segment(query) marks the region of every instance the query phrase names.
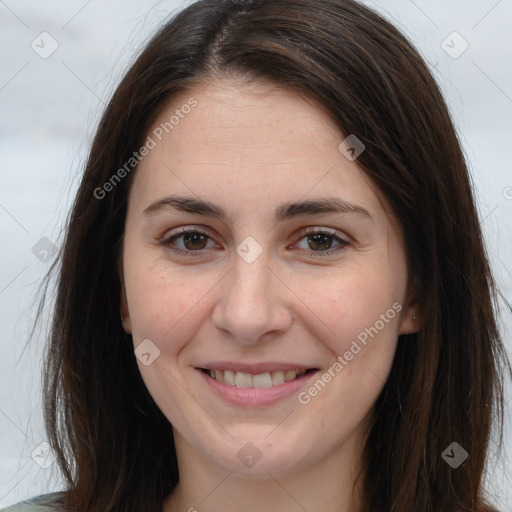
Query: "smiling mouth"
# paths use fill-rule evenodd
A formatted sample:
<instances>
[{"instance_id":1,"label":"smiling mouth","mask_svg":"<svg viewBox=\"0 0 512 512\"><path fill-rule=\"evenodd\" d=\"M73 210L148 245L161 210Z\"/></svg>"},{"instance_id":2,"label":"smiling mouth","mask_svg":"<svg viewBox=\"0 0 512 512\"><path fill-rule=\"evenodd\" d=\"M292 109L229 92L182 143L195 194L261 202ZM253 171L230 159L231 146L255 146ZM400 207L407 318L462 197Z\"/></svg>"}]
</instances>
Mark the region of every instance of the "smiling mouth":
<instances>
[{"instance_id":1,"label":"smiling mouth","mask_svg":"<svg viewBox=\"0 0 512 512\"><path fill-rule=\"evenodd\" d=\"M267 388L280 385L300 378L310 373L318 371L314 368L306 370L290 370L276 371L268 373L263 373L254 375L249 373L239 372L229 370L209 369L200 368L201 371L218 381L229 386L241 388Z\"/></svg>"}]
</instances>

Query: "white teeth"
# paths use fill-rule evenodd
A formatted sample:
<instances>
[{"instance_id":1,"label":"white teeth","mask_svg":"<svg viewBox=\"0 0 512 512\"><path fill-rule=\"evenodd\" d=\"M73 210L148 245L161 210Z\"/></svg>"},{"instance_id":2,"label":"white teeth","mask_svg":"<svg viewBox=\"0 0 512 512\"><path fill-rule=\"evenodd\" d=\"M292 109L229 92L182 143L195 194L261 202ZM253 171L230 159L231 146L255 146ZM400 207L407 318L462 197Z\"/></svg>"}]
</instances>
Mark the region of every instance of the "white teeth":
<instances>
[{"instance_id":1,"label":"white teeth","mask_svg":"<svg viewBox=\"0 0 512 512\"><path fill-rule=\"evenodd\" d=\"M235 379L235 386L241 388L248 388L252 387L252 376L249 374L241 372L236 372ZM216 375L217 380L221 380L217 377ZM217 374L217 369L216 372Z\"/></svg>"},{"instance_id":2,"label":"white teeth","mask_svg":"<svg viewBox=\"0 0 512 512\"><path fill-rule=\"evenodd\" d=\"M284 372L282 371L272 372L272 385L279 385L284 383Z\"/></svg>"},{"instance_id":3,"label":"white teeth","mask_svg":"<svg viewBox=\"0 0 512 512\"><path fill-rule=\"evenodd\" d=\"M223 382L228 385L233 386L235 386L235 372L229 370L225 370L224 373L224 378Z\"/></svg>"},{"instance_id":4,"label":"white teeth","mask_svg":"<svg viewBox=\"0 0 512 512\"><path fill-rule=\"evenodd\" d=\"M284 379L285 381L289 381L294 380L296 376L296 372L293 370L287 370L284 374Z\"/></svg>"},{"instance_id":5,"label":"white teeth","mask_svg":"<svg viewBox=\"0 0 512 512\"><path fill-rule=\"evenodd\" d=\"M270 374L268 373L264 373L266 374L262 374L254 375L252 378L252 387L257 388L267 388L272 386L272 379Z\"/></svg>"},{"instance_id":6,"label":"white teeth","mask_svg":"<svg viewBox=\"0 0 512 512\"><path fill-rule=\"evenodd\" d=\"M254 375L242 372L236 372L229 370L209 370L209 375L213 378L230 386L235 386L241 388L266 388L282 384L293 380L305 374L307 370L295 370L277 371L270 373L266 373Z\"/></svg>"}]
</instances>

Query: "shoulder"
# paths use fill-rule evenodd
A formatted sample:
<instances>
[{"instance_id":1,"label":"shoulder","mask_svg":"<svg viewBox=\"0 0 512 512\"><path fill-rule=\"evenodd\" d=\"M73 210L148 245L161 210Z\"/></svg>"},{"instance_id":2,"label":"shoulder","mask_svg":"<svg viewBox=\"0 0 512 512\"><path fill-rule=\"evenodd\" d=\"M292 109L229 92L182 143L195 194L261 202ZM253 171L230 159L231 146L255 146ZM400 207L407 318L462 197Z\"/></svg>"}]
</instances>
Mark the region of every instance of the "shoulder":
<instances>
[{"instance_id":1,"label":"shoulder","mask_svg":"<svg viewBox=\"0 0 512 512\"><path fill-rule=\"evenodd\" d=\"M63 510L62 505L64 492L55 492L55 493L40 495L23 501L0 510L0 512L57 512Z\"/></svg>"}]
</instances>

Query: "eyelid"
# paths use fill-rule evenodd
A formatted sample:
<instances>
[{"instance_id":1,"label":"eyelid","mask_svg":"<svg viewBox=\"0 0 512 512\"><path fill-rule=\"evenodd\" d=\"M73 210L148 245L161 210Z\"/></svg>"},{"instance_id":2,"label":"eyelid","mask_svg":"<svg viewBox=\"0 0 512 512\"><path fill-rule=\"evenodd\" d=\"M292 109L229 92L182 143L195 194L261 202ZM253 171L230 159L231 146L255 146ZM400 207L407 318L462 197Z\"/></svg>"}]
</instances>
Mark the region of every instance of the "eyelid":
<instances>
[{"instance_id":1,"label":"eyelid","mask_svg":"<svg viewBox=\"0 0 512 512\"><path fill-rule=\"evenodd\" d=\"M336 229L324 227L313 227L309 226L298 231L299 238L291 247L297 246L303 239L315 234L324 234L330 236L334 241L338 242L339 245L333 248L322 251L318 251L301 249L302 253L312 259L320 257L327 257L335 255L335 253L341 253L347 246L351 245L351 241L340 235Z\"/></svg>"},{"instance_id":2,"label":"eyelid","mask_svg":"<svg viewBox=\"0 0 512 512\"><path fill-rule=\"evenodd\" d=\"M190 232L195 232L203 234L210 236L211 230L205 226L199 225L188 225L184 226L181 226L174 229L169 233L166 233L162 238L167 239L179 234L186 234Z\"/></svg>"},{"instance_id":3,"label":"eyelid","mask_svg":"<svg viewBox=\"0 0 512 512\"><path fill-rule=\"evenodd\" d=\"M179 227L173 230L169 233L164 235L159 241L161 244L170 246L172 239L179 239L181 236L192 233L195 233L203 235L215 243L217 243L211 235L210 230L204 226L187 225ZM199 254L208 249L203 249L196 251L186 251L180 248L172 247L172 249L179 253L179 252L194 253Z\"/></svg>"},{"instance_id":4,"label":"eyelid","mask_svg":"<svg viewBox=\"0 0 512 512\"><path fill-rule=\"evenodd\" d=\"M179 234L186 234L191 232L195 232L206 235L213 239L211 235L211 230L205 226L199 225L188 225L176 228L170 233L163 236L162 239L167 240ZM294 236L304 235L314 233L325 233L341 239L346 243L350 243L348 239L346 240L340 235L336 229L327 227L313 226L307 226L307 227L299 229ZM349 238L348 236L344 234L345 237Z\"/></svg>"},{"instance_id":5,"label":"eyelid","mask_svg":"<svg viewBox=\"0 0 512 512\"><path fill-rule=\"evenodd\" d=\"M327 234L345 242L350 243L348 235L342 234L337 230L333 228L323 227L317 227L309 226L298 231L298 233L304 235L320 233L323 234ZM343 238L344 235L347 239Z\"/></svg>"},{"instance_id":6,"label":"eyelid","mask_svg":"<svg viewBox=\"0 0 512 512\"><path fill-rule=\"evenodd\" d=\"M331 237L341 245L334 248L323 251L306 250L300 249L303 253L308 253L309 257L326 256L333 254L331 253L339 252L352 242L339 235L337 230L332 228L316 226L308 226L299 230L295 233L294 237L299 237L297 241L290 246L294 247L309 235L320 234L325 234ZM178 239L182 236L187 234L194 233L200 234L205 236L210 240L216 243L214 239L211 235L209 229L204 226L187 225L177 228L170 233L164 236L160 242L164 245L168 245L174 253L195 256L199 256L209 249L201 249L196 251L190 250L186 250L176 247L171 247L171 240Z\"/></svg>"}]
</instances>

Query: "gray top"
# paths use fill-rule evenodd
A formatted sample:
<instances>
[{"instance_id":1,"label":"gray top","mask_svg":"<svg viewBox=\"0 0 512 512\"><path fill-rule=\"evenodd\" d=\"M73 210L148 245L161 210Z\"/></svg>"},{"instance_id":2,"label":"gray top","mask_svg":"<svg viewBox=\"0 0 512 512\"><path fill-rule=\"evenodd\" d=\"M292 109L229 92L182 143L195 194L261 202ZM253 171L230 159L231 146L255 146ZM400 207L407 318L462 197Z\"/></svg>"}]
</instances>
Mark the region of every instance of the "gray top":
<instances>
[{"instance_id":1,"label":"gray top","mask_svg":"<svg viewBox=\"0 0 512 512\"><path fill-rule=\"evenodd\" d=\"M1 512L56 512L63 509L59 508L58 499L63 492L57 492L49 494L41 495L20 502L0 511Z\"/></svg>"}]
</instances>

